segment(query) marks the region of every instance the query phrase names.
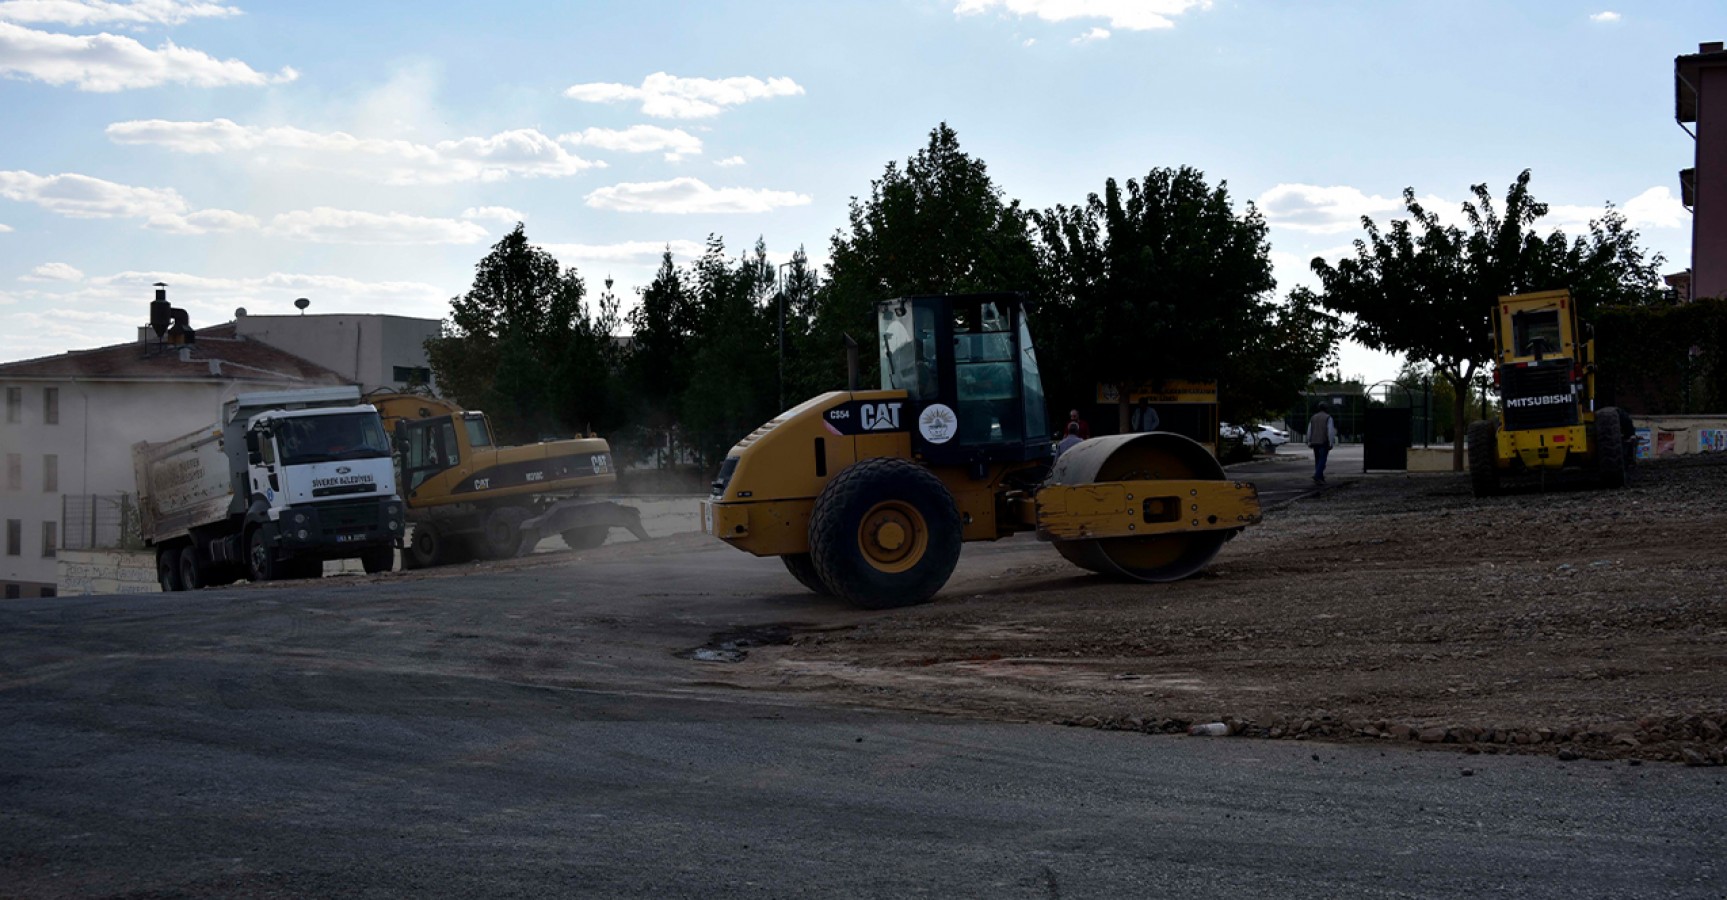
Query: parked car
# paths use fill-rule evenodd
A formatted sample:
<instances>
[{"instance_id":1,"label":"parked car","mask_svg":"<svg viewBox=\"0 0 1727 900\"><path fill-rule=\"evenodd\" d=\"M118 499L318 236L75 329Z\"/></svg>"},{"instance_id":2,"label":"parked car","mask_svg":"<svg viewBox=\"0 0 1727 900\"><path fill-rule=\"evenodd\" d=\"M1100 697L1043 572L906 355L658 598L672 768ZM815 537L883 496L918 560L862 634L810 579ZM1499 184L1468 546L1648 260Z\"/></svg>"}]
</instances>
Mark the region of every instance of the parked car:
<instances>
[{"instance_id":1,"label":"parked car","mask_svg":"<svg viewBox=\"0 0 1727 900\"><path fill-rule=\"evenodd\" d=\"M1289 442L1290 438L1288 432L1282 429L1262 424L1248 427L1249 432L1252 436L1254 444L1260 453L1269 454L1275 453L1277 447Z\"/></svg>"},{"instance_id":2,"label":"parked car","mask_svg":"<svg viewBox=\"0 0 1727 900\"><path fill-rule=\"evenodd\" d=\"M1251 433L1247 428L1224 422L1219 426L1219 438L1218 455L1220 460L1226 463L1244 460L1251 457L1256 446Z\"/></svg>"}]
</instances>

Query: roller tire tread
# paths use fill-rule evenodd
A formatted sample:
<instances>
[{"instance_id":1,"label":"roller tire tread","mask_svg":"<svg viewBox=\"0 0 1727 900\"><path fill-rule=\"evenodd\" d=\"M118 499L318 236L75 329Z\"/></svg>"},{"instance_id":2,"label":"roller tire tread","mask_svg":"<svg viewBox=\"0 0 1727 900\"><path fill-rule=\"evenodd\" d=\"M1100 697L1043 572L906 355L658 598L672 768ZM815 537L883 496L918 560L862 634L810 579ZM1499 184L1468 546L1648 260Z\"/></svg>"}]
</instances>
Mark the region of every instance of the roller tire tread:
<instances>
[{"instance_id":1,"label":"roller tire tread","mask_svg":"<svg viewBox=\"0 0 1727 900\"><path fill-rule=\"evenodd\" d=\"M809 526L811 557L822 582L836 594L862 608L880 610L916 605L926 602L944 586L956 566L963 538L962 523L952 495L933 473L913 461L892 457L865 459L844 469L833 478L816 499ZM857 544L857 530L864 514L878 502L896 499L917 507L930 534L923 559L905 572L885 573L871 567Z\"/></svg>"}]
</instances>

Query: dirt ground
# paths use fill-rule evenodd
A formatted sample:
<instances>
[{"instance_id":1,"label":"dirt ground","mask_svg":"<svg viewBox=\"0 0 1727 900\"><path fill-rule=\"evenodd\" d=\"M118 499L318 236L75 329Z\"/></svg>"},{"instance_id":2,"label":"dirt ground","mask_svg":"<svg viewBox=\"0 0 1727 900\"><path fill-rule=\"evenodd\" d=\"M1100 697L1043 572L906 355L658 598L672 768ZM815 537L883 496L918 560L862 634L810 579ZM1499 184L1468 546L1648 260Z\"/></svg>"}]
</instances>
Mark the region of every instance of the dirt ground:
<instances>
[{"instance_id":1,"label":"dirt ground","mask_svg":"<svg viewBox=\"0 0 1727 900\"><path fill-rule=\"evenodd\" d=\"M1079 571L1048 550L994 554L1014 564L1004 569L971 559L931 605L869 616L848 627L791 632L788 644L755 649L732 673L738 681L883 706L1158 733L1218 722L1232 735L1303 739L1419 742L1467 752L1551 753L1564 758L1630 758L1719 765L1727 757L1727 455L1643 463L1626 490L1549 489L1477 501L1460 475L1364 477L1269 511L1264 522L1226 545L1207 574L1172 585L1122 585Z\"/></svg>"}]
</instances>

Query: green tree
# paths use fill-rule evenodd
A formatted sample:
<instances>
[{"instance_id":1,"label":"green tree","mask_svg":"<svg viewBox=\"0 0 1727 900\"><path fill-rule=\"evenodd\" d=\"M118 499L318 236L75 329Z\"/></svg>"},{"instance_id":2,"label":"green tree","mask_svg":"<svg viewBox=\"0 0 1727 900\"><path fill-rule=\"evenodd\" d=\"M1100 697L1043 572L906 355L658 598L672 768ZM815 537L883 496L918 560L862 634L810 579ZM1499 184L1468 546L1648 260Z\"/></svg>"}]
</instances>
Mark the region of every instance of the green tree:
<instances>
[{"instance_id":1,"label":"green tree","mask_svg":"<svg viewBox=\"0 0 1727 900\"><path fill-rule=\"evenodd\" d=\"M1238 216L1223 182L1212 188L1196 168L1153 169L1141 180L1128 179L1124 188L1111 178L1081 206L1059 206L1034 216L1041 241L1045 297L1055 314L1039 317L1054 353L1044 369L1057 371L1055 390L1088 397L1097 382L1127 384L1176 378L1217 379L1226 416L1284 408L1328 355L1335 338L1327 317L1317 311L1309 296L1297 294L1282 306L1268 299L1274 287L1264 220L1251 204ZM1125 429L1129 402L1124 393L1119 413Z\"/></svg>"},{"instance_id":2,"label":"green tree","mask_svg":"<svg viewBox=\"0 0 1727 900\"><path fill-rule=\"evenodd\" d=\"M432 368L445 393L463 406L487 411L501 440L518 441L576 431L589 421L605 418L602 368L595 365L595 355L605 352L596 335L610 326L591 317L585 299L585 285L574 267L560 271L556 257L529 242L520 223L477 264L475 278L469 292L451 300L452 316L442 324L441 336L426 342Z\"/></svg>"},{"instance_id":3,"label":"green tree","mask_svg":"<svg viewBox=\"0 0 1727 900\"><path fill-rule=\"evenodd\" d=\"M626 317L634 335L625 367L636 424L653 429L667 429L675 424L681 396L688 383L690 370L689 351L697 325L697 304L669 250L663 253L659 269L651 283L640 291L641 303Z\"/></svg>"},{"instance_id":4,"label":"green tree","mask_svg":"<svg viewBox=\"0 0 1727 900\"><path fill-rule=\"evenodd\" d=\"M1036 285L1037 261L1026 218L1016 201L1007 201L990 178L984 162L963 152L953 129L942 123L930 133L928 143L901 167L890 161L880 178L872 181L868 200L851 199L848 231L833 235L827 277L818 293L811 333L815 355L807 369L800 367L797 397L845 386L841 335L848 332L863 345L864 386L874 383L878 362L871 349L875 332L874 302L902 295L1030 290Z\"/></svg>"},{"instance_id":5,"label":"green tree","mask_svg":"<svg viewBox=\"0 0 1727 900\"><path fill-rule=\"evenodd\" d=\"M1490 316L1499 295L1569 287L1584 315L1604 305L1651 303L1660 298L1659 255L1647 259L1637 245L1637 234L1611 206L1589 227L1589 235L1571 240L1557 229L1543 238L1534 227L1549 210L1529 193L1530 171L1524 170L1508 189L1501 208L1483 183L1471 187L1476 200L1462 205L1469 229L1446 225L1417 201L1412 187L1403 192L1408 219L1394 220L1386 231L1364 216L1367 239L1355 241L1355 255L1333 266L1317 257L1311 265L1323 284L1319 302L1334 314L1350 317L1347 335L1374 349L1403 353L1432 366L1435 374L1446 381L1453 392L1453 421L1464 422L1468 382L1492 354ZM1454 469L1462 471L1464 447L1454 442Z\"/></svg>"},{"instance_id":6,"label":"green tree","mask_svg":"<svg viewBox=\"0 0 1727 900\"><path fill-rule=\"evenodd\" d=\"M761 241L734 266L725 256L722 240L710 236L706 253L692 267L697 309L696 342L692 359L693 370L702 374L689 382L681 396L681 424L704 463L715 463L733 443L778 413L774 310L770 302L776 274Z\"/></svg>"}]
</instances>

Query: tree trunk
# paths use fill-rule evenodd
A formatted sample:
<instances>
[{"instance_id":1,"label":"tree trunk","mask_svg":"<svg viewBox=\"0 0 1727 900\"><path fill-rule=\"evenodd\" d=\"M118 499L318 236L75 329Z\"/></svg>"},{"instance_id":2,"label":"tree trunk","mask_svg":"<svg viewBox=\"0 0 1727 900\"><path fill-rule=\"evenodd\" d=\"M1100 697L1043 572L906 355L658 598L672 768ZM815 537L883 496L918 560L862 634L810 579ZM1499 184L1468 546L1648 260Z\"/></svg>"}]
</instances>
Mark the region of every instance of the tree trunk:
<instances>
[{"instance_id":1,"label":"tree trunk","mask_svg":"<svg viewBox=\"0 0 1727 900\"><path fill-rule=\"evenodd\" d=\"M1453 472L1464 472L1466 458L1465 439L1470 421L1468 408L1470 399L1469 386L1475 372L1475 365L1471 363L1460 373L1455 370L1441 372L1444 378L1451 383L1453 390Z\"/></svg>"}]
</instances>

